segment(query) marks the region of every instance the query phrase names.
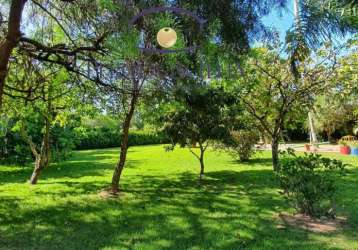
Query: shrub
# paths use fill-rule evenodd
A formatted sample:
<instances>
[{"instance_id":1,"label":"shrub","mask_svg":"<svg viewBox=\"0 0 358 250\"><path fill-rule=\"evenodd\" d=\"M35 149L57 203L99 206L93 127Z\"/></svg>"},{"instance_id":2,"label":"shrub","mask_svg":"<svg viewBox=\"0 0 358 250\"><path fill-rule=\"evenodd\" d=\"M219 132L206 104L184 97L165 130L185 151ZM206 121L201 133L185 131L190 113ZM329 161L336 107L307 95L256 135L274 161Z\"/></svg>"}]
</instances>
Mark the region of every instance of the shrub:
<instances>
[{"instance_id":1,"label":"shrub","mask_svg":"<svg viewBox=\"0 0 358 250\"><path fill-rule=\"evenodd\" d=\"M100 129L90 129L92 130L81 131L81 133L77 133L76 144L76 149L97 149L104 148L119 147L121 143L121 135L119 131L108 130ZM169 141L166 136L162 133L158 133L149 131L133 131L129 133L129 146L146 145L152 145L156 144L169 143Z\"/></svg>"},{"instance_id":2,"label":"shrub","mask_svg":"<svg viewBox=\"0 0 358 250\"><path fill-rule=\"evenodd\" d=\"M137 131L135 132L130 132L129 137L129 145L131 146L144 145L151 145L158 144L169 143L167 136L162 133L153 132L147 131Z\"/></svg>"},{"instance_id":3,"label":"shrub","mask_svg":"<svg viewBox=\"0 0 358 250\"><path fill-rule=\"evenodd\" d=\"M254 145L258 142L259 138L258 136L255 132L247 130L241 130L237 131L232 131L231 134L231 138L229 143L228 144L229 147L231 152L242 161L248 161L252 156L255 152Z\"/></svg>"},{"instance_id":4,"label":"shrub","mask_svg":"<svg viewBox=\"0 0 358 250\"><path fill-rule=\"evenodd\" d=\"M316 154L309 154L305 153L304 156L297 156L292 149L285 152L283 152L280 162L280 169L278 173L281 186L283 189L286 196L295 206L299 212L313 217L328 216L335 217L335 208L334 199L337 189L335 182L338 173L342 173L345 167L345 166L341 161L332 159L324 158L320 155Z\"/></svg>"},{"instance_id":5,"label":"shrub","mask_svg":"<svg viewBox=\"0 0 358 250\"><path fill-rule=\"evenodd\" d=\"M23 139L23 138L18 131L11 129L17 121L15 120L8 128L8 132L4 135L0 135L0 162L7 164L13 164L25 166L28 163L34 161L34 157L30 149L30 146ZM72 150L74 147L73 139L74 135L72 128L62 127L57 124L54 124L51 129L50 143L51 147L51 161L54 162L67 159L70 155ZM43 124L39 123L31 123L31 129L30 134L33 139L34 143L39 147L41 146L41 142L42 136L41 132Z\"/></svg>"}]
</instances>

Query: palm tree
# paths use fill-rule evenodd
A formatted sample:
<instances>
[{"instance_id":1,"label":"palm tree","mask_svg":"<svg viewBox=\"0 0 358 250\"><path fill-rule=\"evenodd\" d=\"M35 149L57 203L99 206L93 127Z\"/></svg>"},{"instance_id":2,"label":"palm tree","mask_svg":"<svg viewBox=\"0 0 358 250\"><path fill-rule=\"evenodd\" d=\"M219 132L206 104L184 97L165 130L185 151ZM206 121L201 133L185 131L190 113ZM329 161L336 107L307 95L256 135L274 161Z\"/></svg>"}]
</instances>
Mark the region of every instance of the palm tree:
<instances>
[{"instance_id":1,"label":"palm tree","mask_svg":"<svg viewBox=\"0 0 358 250\"><path fill-rule=\"evenodd\" d=\"M323 40L332 40L333 35L343 37L350 32L355 32L358 28L358 23L357 18L353 19L348 15L349 11L341 11L341 14L337 11L340 7L343 10L347 10L347 8L358 8L358 0L333 1L331 0L325 1L293 0L295 24L292 30L287 33L286 39L288 51L290 57L292 73L296 76L297 80L301 80L301 76L298 70L299 65L308 57L311 51L317 49L317 48ZM312 110L309 110L308 115L310 134L310 143L317 144L317 139L315 131Z\"/></svg>"},{"instance_id":2,"label":"palm tree","mask_svg":"<svg viewBox=\"0 0 358 250\"><path fill-rule=\"evenodd\" d=\"M355 8L358 12L358 0L347 0L343 1L327 0L314 1L308 0L293 0L294 8L295 25L287 34L286 39L288 46L288 51L291 57L292 66L295 67L309 55L310 51L315 49L320 45L323 40L332 40L333 36L343 37L349 33L358 31L358 18L351 16Z\"/></svg>"}]
</instances>

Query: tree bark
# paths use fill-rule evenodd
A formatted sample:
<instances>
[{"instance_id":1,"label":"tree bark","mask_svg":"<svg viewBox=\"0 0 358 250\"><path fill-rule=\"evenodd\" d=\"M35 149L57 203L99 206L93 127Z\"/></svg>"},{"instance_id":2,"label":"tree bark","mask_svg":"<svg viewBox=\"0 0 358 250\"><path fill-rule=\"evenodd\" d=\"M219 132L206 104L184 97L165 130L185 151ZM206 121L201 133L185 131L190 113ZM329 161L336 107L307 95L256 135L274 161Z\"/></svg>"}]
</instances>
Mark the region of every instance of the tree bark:
<instances>
[{"instance_id":1,"label":"tree bark","mask_svg":"<svg viewBox=\"0 0 358 250\"><path fill-rule=\"evenodd\" d=\"M277 135L275 135L272 137L271 146L272 150L272 154L273 170L277 172L279 169L279 139Z\"/></svg>"},{"instance_id":2,"label":"tree bark","mask_svg":"<svg viewBox=\"0 0 358 250\"><path fill-rule=\"evenodd\" d=\"M298 25L300 21L299 16L299 0L294 0L293 3L294 14L296 25Z\"/></svg>"},{"instance_id":3,"label":"tree bark","mask_svg":"<svg viewBox=\"0 0 358 250\"><path fill-rule=\"evenodd\" d=\"M36 157L34 170L32 175L30 179L30 184L34 185L38 183L38 179L43 169L47 168L49 164L50 160L50 144L49 140L50 134L50 122L47 116L46 118L45 131L41 148L40 154L36 154L35 157Z\"/></svg>"},{"instance_id":4,"label":"tree bark","mask_svg":"<svg viewBox=\"0 0 358 250\"><path fill-rule=\"evenodd\" d=\"M201 181L203 179L204 175L204 169L205 165L204 167L204 161L203 157L200 157L200 168L201 166L200 171L200 177L199 177Z\"/></svg>"},{"instance_id":5,"label":"tree bark","mask_svg":"<svg viewBox=\"0 0 358 250\"><path fill-rule=\"evenodd\" d=\"M328 141L332 143L333 141L334 143L334 138L332 136L333 133L332 130L328 129L326 131Z\"/></svg>"},{"instance_id":6,"label":"tree bark","mask_svg":"<svg viewBox=\"0 0 358 250\"><path fill-rule=\"evenodd\" d=\"M8 31L6 36L4 40L0 44L0 111L2 108L3 97L4 91L5 83L8 72L8 66L11 54L13 50L17 45L21 36L20 28L22 15L25 4L28 0L12 0L9 16L8 25Z\"/></svg>"},{"instance_id":7,"label":"tree bark","mask_svg":"<svg viewBox=\"0 0 358 250\"><path fill-rule=\"evenodd\" d=\"M120 191L119 189L119 185L122 172L124 168L128 149L128 145L129 131L131 121L134 113L137 100L137 96L133 95L130 104L129 112L126 115L125 120L123 124L122 129L121 144L120 157L119 161L116 166L113 174L111 188L111 193L116 194Z\"/></svg>"},{"instance_id":8,"label":"tree bark","mask_svg":"<svg viewBox=\"0 0 358 250\"><path fill-rule=\"evenodd\" d=\"M314 145L318 143L317 136L315 130L313 115L311 111L308 112L308 116L310 131L310 143Z\"/></svg>"},{"instance_id":9,"label":"tree bark","mask_svg":"<svg viewBox=\"0 0 358 250\"><path fill-rule=\"evenodd\" d=\"M204 175L205 168L204 161L204 154L206 149L207 148L203 146L202 143L199 143L200 149L200 155L199 159L200 163L200 173L199 177L200 181L203 179Z\"/></svg>"},{"instance_id":10,"label":"tree bark","mask_svg":"<svg viewBox=\"0 0 358 250\"><path fill-rule=\"evenodd\" d=\"M35 165L34 170L31 176L30 180L30 184L32 185L36 185L38 181L38 179L40 175L43 168L42 165L41 161L41 157L36 157Z\"/></svg>"}]
</instances>

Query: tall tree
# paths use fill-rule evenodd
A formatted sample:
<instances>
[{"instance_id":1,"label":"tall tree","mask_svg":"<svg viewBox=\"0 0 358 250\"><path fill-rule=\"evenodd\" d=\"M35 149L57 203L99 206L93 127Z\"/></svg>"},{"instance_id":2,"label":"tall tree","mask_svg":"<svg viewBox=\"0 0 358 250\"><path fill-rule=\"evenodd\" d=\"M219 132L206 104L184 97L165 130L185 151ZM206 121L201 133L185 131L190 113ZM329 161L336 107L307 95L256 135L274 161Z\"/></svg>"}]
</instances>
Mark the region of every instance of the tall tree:
<instances>
[{"instance_id":1,"label":"tall tree","mask_svg":"<svg viewBox=\"0 0 358 250\"><path fill-rule=\"evenodd\" d=\"M335 53L322 54L320 59L312 60L305 59L307 67L300 67L300 72L305 76L301 79L295 78L290 69L290 65L289 60L282 58L276 50L270 51L266 49L256 49L253 54L246 62L243 67L243 75L238 79L239 85L239 90L242 100L248 111L260 124L262 129L271 137L271 141L273 165L274 170L277 171L279 167L278 151L280 138L289 114L296 109L302 109L310 103L310 98L312 94L320 93L334 84L334 80L337 72L338 62Z\"/></svg>"},{"instance_id":2,"label":"tall tree","mask_svg":"<svg viewBox=\"0 0 358 250\"><path fill-rule=\"evenodd\" d=\"M356 1L343 1L335 6L334 1L328 0L313 1L305 0L293 0L294 8L294 16L295 20L294 25L291 30L287 32L286 38L287 48L290 58L292 70L296 77L300 77L297 70L300 63L304 61L310 54L310 52L318 49L324 41L329 41L334 40L335 37L343 37L350 33L355 33L358 29L358 25L353 23L348 23L346 20L346 16L337 11L337 8L343 8L349 6L358 6ZM327 6L333 6L331 9Z\"/></svg>"},{"instance_id":3,"label":"tall tree","mask_svg":"<svg viewBox=\"0 0 358 250\"><path fill-rule=\"evenodd\" d=\"M13 49L17 46L21 36L20 27L24 7L27 1L28 0L12 0L11 4L8 21L8 25L7 32L4 39L2 38L0 42L0 111L2 106L2 100L6 77L7 77L9 60L12 53Z\"/></svg>"},{"instance_id":4,"label":"tall tree","mask_svg":"<svg viewBox=\"0 0 358 250\"><path fill-rule=\"evenodd\" d=\"M116 194L119 192L119 184L122 172L124 168L126 160L129 143L129 131L131 123L133 117L138 103L143 95L147 82L151 80L150 62L146 61L146 59L127 59L124 65L125 71L128 72L128 76L124 79L120 80L120 86L115 92L120 99L121 106L123 114L123 118L121 134L121 143L119 160L115 168L112 179L111 188L111 193Z\"/></svg>"},{"instance_id":5,"label":"tall tree","mask_svg":"<svg viewBox=\"0 0 358 250\"><path fill-rule=\"evenodd\" d=\"M122 127L121 149L120 158L115 168L110 189L111 193L118 193L120 178L125 165L128 146L128 136L130 124L137 105L141 97L147 93L145 86L155 79L159 87L164 83L176 84L179 80L178 65L182 63L185 67L183 71L185 75L189 74L194 78L198 76L197 68L200 63L196 53L180 53L172 55L164 54L137 54L126 56L127 52L133 50L133 44L140 44L149 49L162 49L155 43L155 38L159 29L168 26L176 29L178 36L178 44L186 47L197 44L202 44L214 38L225 47L240 53L247 50L250 39L264 28L259 23L258 17L262 14L263 9L268 10L267 6L259 10L253 7L259 3L254 3L242 5L234 4L235 1L225 1L226 15L223 11L217 12L211 9L217 5L217 1L208 1L208 5L198 1L162 1L163 6L179 6L188 9L208 21L207 26L202 33L198 32L198 24L187 18L179 17L171 13L155 15L151 17L146 16L139 18L133 26L134 33L124 29L120 29L112 34L114 39L108 38L109 43L116 44L111 48L124 48L121 52L112 54L121 56L113 60L118 62L108 64L116 66L118 70L114 75L120 77L106 88L111 90L115 99L119 97L120 103L124 104L122 109L124 116ZM136 15L143 9L149 8L154 4L159 5L158 1L139 1L131 4L124 15ZM131 37L134 35L141 36L140 41L131 39L118 45L118 38ZM226 29L226 24L235 29L235 34L230 34L231 30ZM220 28L216 29L219 24Z\"/></svg>"},{"instance_id":6,"label":"tall tree","mask_svg":"<svg viewBox=\"0 0 358 250\"><path fill-rule=\"evenodd\" d=\"M6 1L1 1L2 4L9 5L8 18L2 21L0 24L7 26L0 39L0 111L2 106L4 92L10 59L13 55L14 48L22 51L28 56L37 60L50 62L61 66L70 71L76 71L81 62L90 60L96 52L101 51L100 46L108 33L111 25L107 25L107 30L98 30L90 31L84 21L91 22L92 28L97 28L89 18L95 14L99 14L95 7L96 3L94 2L90 5L79 0L60 0L52 1L20 0L11 0L10 2ZM53 30L56 30L64 38L57 41L48 39L49 35L38 37L28 37L20 30L24 16L24 9L26 5L30 5L35 12L34 14L35 18L30 21L35 28L39 24L38 19L45 18L47 25L51 24ZM25 29L33 29L30 24ZM81 12L81 16L77 14Z\"/></svg>"},{"instance_id":7,"label":"tall tree","mask_svg":"<svg viewBox=\"0 0 358 250\"><path fill-rule=\"evenodd\" d=\"M343 36L352 31L356 31L358 28L358 23L351 22L344 12L339 13L339 9L353 8L358 7L358 4L354 1L342 1L339 3L336 1L326 0L319 1L293 0L295 24L292 31L288 32L286 39L288 44L288 50L291 62L291 69L297 79L302 77L298 71L299 64L304 62L305 58L309 56L311 50L315 50L323 40L328 41L334 39L334 36ZM313 143L317 143L317 139L314 125L313 110L308 110L308 117L310 132L310 141Z\"/></svg>"},{"instance_id":8,"label":"tall tree","mask_svg":"<svg viewBox=\"0 0 358 250\"><path fill-rule=\"evenodd\" d=\"M65 70L56 68L51 68L44 64L40 64L23 56L21 62L18 57L17 65L10 68L9 83L6 95L12 98L12 104L8 111L12 112L18 120L18 124L15 127L20 133L24 141L28 144L35 159L34 170L30 180L30 184L37 184L39 177L43 170L49 166L51 159L51 128L66 114L65 110L74 104L70 95L75 93L75 89L69 84L69 75ZM40 139L33 135L34 131L36 135L42 134L42 138ZM40 123L39 127L31 124ZM35 132L36 128L40 130Z\"/></svg>"},{"instance_id":9,"label":"tall tree","mask_svg":"<svg viewBox=\"0 0 358 250\"><path fill-rule=\"evenodd\" d=\"M325 133L330 141L334 141L332 137L334 132L344 132L348 134L353 134L355 125L357 124L357 112L358 108L357 99L357 93L358 67L357 63L358 57L358 40L357 37L350 40L347 45L347 48L349 52L340 59L340 63L342 66L338 69L336 81L337 83L337 87L327 90L324 94L317 96L314 107L315 113L315 120L318 130Z\"/></svg>"}]
</instances>

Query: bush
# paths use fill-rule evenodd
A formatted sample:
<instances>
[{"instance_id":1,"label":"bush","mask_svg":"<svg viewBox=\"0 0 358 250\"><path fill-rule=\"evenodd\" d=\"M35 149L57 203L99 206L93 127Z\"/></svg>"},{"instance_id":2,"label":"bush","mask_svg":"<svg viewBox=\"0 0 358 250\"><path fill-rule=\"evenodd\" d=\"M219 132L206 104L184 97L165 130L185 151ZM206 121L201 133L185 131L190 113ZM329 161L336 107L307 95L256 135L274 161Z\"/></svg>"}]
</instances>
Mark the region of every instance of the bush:
<instances>
[{"instance_id":1,"label":"bush","mask_svg":"<svg viewBox=\"0 0 358 250\"><path fill-rule=\"evenodd\" d=\"M6 134L6 136L0 136L0 163L7 164L26 165L26 163L32 160L32 154L30 149L28 145L21 139L20 135L11 132Z\"/></svg>"},{"instance_id":2,"label":"bush","mask_svg":"<svg viewBox=\"0 0 358 250\"><path fill-rule=\"evenodd\" d=\"M337 189L335 182L338 172L342 173L345 167L345 166L341 161L325 158L317 154L309 154L305 153L304 156L297 156L292 149L285 152L283 152L280 162L280 169L278 173L281 186L282 187L287 198L292 202L293 202L298 212L314 217L326 216L335 217L335 208L334 199Z\"/></svg>"},{"instance_id":3,"label":"bush","mask_svg":"<svg viewBox=\"0 0 358 250\"><path fill-rule=\"evenodd\" d=\"M12 129L17 120L14 119L8 126L6 134L0 134L0 162L6 164L13 164L25 166L28 163L34 161L34 157L27 142L25 142L19 132ZM58 124L54 124L51 129L50 143L51 147L51 162L55 162L67 159L70 155L75 145L73 144L74 136L73 129L70 127L62 127ZM33 139L34 143L40 148L42 141L42 133L41 133L43 125L41 122L35 122L30 124L31 129L29 133Z\"/></svg>"},{"instance_id":4,"label":"bush","mask_svg":"<svg viewBox=\"0 0 358 250\"><path fill-rule=\"evenodd\" d=\"M119 147L121 143L121 135L118 131L99 129L92 129L87 131L83 131L77 136L76 141L76 149L82 150L83 149L97 149L104 148ZM129 146L146 145L152 145L156 144L169 143L169 141L165 135L161 133L152 132L146 131L134 131L129 133Z\"/></svg>"},{"instance_id":5,"label":"bush","mask_svg":"<svg viewBox=\"0 0 358 250\"><path fill-rule=\"evenodd\" d=\"M252 156L255 152L254 145L258 142L259 138L258 136L255 132L247 130L241 130L237 131L232 131L231 134L231 138L229 143L228 144L229 147L231 152L242 161L248 161Z\"/></svg>"},{"instance_id":6,"label":"bush","mask_svg":"<svg viewBox=\"0 0 358 250\"><path fill-rule=\"evenodd\" d=\"M137 131L135 132L131 132L129 135L129 145L131 146L144 145L151 145L158 144L169 143L167 136L162 133L151 132L143 131Z\"/></svg>"}]
</instances>

